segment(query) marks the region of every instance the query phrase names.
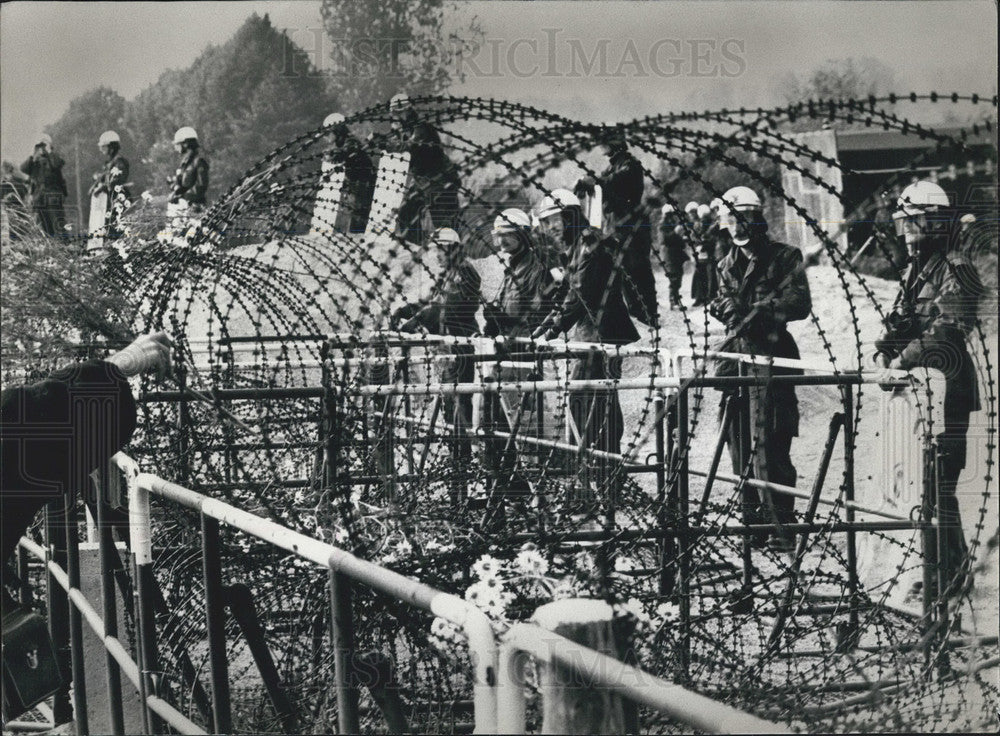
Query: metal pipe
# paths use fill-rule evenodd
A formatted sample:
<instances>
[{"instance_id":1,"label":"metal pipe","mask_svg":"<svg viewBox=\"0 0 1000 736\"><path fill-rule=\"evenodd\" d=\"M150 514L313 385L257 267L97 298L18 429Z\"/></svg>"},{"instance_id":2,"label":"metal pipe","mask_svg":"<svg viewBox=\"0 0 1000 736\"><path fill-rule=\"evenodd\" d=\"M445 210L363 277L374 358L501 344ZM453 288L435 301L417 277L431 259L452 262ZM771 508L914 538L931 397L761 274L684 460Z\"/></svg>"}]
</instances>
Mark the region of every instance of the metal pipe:
<instances>
[{"instance_id":1,"label":"metal pipe","mask_svg":"<svg viewBox=\"0 0 1000 736\"><path fill-rule=\"evenodd\" d=\"M201 514L203 576L205 591L205 612L209 651L209 660L212 688L213 726L216 733L223 734L232 732L231 699L226 644L224 598L221 565L221 547L218 521Z\"/></svg>"},{"instance_id":2,"label":"metal pipe","mask_svg":"<svg viewBox=\"0 0 1000 736\"><path fill-rule=\"evenodd\" d=\"M141 694L143 690L139 664L133 661L125 647L119 639L106 635L103 621L80 590L70 588L68 574L56 562L46 559L47 554L41 547L24 536L19 543L33 555L44 561L47 571L52 575L53 583L60 589L67 593L67 597L80 612L83 618L102 641L107 650L114 658L120 669ZM149 696L142 701L159 715L172 727L184 734L205 734L206 732L188 719L167 703L154 696Z\"/></svg>"},{"instance_id":3,"label":"metal pipe","mask_svg":"<svg viewBox=\"0 0 1000 736\"><path fill-rule=\"evenodd\" d=\"M767 721L657 677L625 663L534 625L519 623L511 627L505 638L505 645L522 650L542 661L559 665L574 673L580 682L584 682L593 687L612 690L634 702L664 714L696 730L714 733L790 733L786 726Z\"/></svg>"},{"instance_id":4,"label":"metal pipe","mask_svg":"<svg viewBox=\"0 0 1000 736\"><path fill-rule=\"evenodd\" d=\"M118 616L116 598L115 567L112 563L112 555L117 556L113 538L113 533L108 513L108 505L102 493L97 493L96 506L99 540L99 563L101 579L102 610L105 636L118 639ZM114 736L122 736L124 732L121 673L115 657L106 648L106 676L109 695L108 699L110 723ZM107 479L110 472L117 472L116 468L101 468L100 483L102 488L107 487Z\"/></svg>"},{"instance_id":5,"label":"metal pipe","mask_svg":"<svg viewBox=\"0 0 1000 736\"><path fill-rule=\"evenodd\" d=\"M842 387L844 402L844 493L847 502L853 504L855 494L853 389L849 384ZM848 582L851 604L849 619L850 633L844 643L845 647L859 635L859 619L856 603L857 596L860 585L858 571L856 533L852 528L846 532L847 550ZM851 506L846 506L846 520L850 525L855 519L855 509Z\"/></svg>"},{"instance_id":6,"label":"metal pipe","mask_svg":"<svg viewBox=\"0 0 1000 736\"><path fill-rule=\"evenodd\" d=\"M360 733L358 705L358 691L353 669L355 649L351 583L349 578L331 568L329 575L331 610L331 636L334 653L334 674L338 711L338 732L342 734Z\"/></svg>"},{"instance_id":7,"label":"metal pipe","mask_svg":"<svg viewBox=\"0 0 1000 736\"><path fill-rule=\"evenodd\" d=\"M69 654L68 601L67 594L57 583L51 571L51 564L59 565L60 569L66 566L65 533L61 534L58 520L63 516L60 501L52 501L45 507L46 577L46 591L49 634L52 639L56 654L63 684L53 697L53 717L56 723L69 722L73 717L69 694L69 685L72 671Z\"/></svg>"},{"instance_id":8,"label":"metal pipe","mask_svg":"<svg viewBox=\"0 0 1000 736\"><path fill-rule=\"evenodd\" d=\"M690 575L692 538L688 533L689 522L688 449L689 439L688 390L681 390L677 398L677 417L678 429L677 452L678 471L676 476L678 487L678 504L676 520L679 528L679 547L678 584L680 600L680 617L681 621L680 644L680 663L682 676L685 682L690 676L691 637L690 586Z\"/></svg>"},{"instance_id":9,"label":"metal pipe","mask_svg":"<svg viewBox=\"0 0 1000 736\"><path fill-rule=\"evenodd\" d=\"M150 500L148 490L139 483L134 467L119 459L119 465L125 470L129 494L129 524L132 555L134 585L133 589L134 609L137 615L137 648L140 671L139 686L143 709L144 728L147 734L162 733L163 726L149 700L156 692L153 672L157 669L157 658L155 646L155 617L153 607L153 585Z\"/></svg>"},{"instance_id":10,"label":"metal pipe","mask_svg":"<svg viewBox=\"0 0 1000 736\"><path fill-rule=\"evenodd\" d=\"M82 617L79 610L73 606L69 606L69 627L71 662L73 686L72 690L73 712L76 733L80 736L90 736L87 705L85 667L84 663ZM65 495L64 503L68 582L71 590L80 588L80 562L79 551L77 502L76 493L70 492Z\"/></svg>"}]
</instances>

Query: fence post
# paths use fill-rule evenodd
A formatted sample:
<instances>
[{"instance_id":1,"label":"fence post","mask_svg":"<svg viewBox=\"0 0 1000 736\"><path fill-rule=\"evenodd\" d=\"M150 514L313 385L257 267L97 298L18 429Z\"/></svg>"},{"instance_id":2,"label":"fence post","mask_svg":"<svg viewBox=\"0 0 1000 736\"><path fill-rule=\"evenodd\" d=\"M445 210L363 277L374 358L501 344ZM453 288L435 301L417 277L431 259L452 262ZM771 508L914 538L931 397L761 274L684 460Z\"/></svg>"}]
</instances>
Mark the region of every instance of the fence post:
<instances>
[{"instance_id":1,"label":"fence post","mask_svg":"<svg viewBox=\"0 0 1000 736\"><path fill-rule=\"evenodd\" d=\"M230 689L226 643L224 599L222 588L220 535L218 521L201 512L202 543L206 622L210 657L210 667L212 687L213 725L216 733L223 734L232 732Z\"/></svg>"},{"instance_id":2,"label":"fence post","mask_svg":"<svg viewBox=\"0 0 1000 736\"><path fill-rule=\"evenodd\" d=\"M354 632L351 601L352 595L350 579L331 568L329 577L331 604L331 638L334 651L334 675L338 708L338 732L342 734L360 733L358 707L358 693L354 675Z\"/></svg>"},{"instance_id":3,"label":"fence post","mask_svg":"<svg viewBox=\"0 0 1000 736\"><path fill-rule=\"evenodd\" d=\"M610 690L594 687L560 665L540 663L539 679L542 701L542 733L609 734L623 734L629 732L626 705L622 698ZM540 627L609 656L619 658L619 644L615 640L612 607L604 601L585 599L564 599L541 606L532 617Z\"/></svg>"},{"instance_id":4,"label":"fence post","mask_svg":"<svg viewBox=\"0 0 1000 736\"><path fill-rule=\"evenodd\" d=\"M658 391L654 400L656 464L657 503L660 529L663 533L659 545L659 593L662 597L673 593L673 567L676 555L676 539L670 535L672 528L667 485L667 464L669 457L667 450L667 435L669 431L665 398L662 391Z\"/></svg>"},{"instance_id":5,"label":"fence post","mask_svg":"<svg viewBox=\"0 0 1000 736\"><path fill-rule=\"evenodd\" d=\"M157 693L153 673L158 669L153 601L155 580L153 576L152 560L150 498L148 491L140 486L135 478L129 477L129 520L134 582L133 593L137 624L137 649L140 672L140 696L142 700L145 730L149 734L163 733L164 726L161 720L149 706L148 697Z\"/></svg>"},{"instance_id":6,"label":"fence post","mask_svg":"<svg viewBox=\"0 0 1000 736\"><path fill-rule=\"evenodd\" d=\"M857 558L856 531L852 528L855 521L855 510L849 505L846 509L846 520L850 526L846 534L847 546L848 580L850 597L849 612L849 633L842 643L843 650L852 650L860 634L859 630L858 594L860 585L858 573ZM851 384L844 384L844 448L845 498L852 503L855 499L854 438L853 391Z\"/></svg>"},{"instance_id":7,"label":"fence post","mask_svg":"<svg viewBox=\"0 0 1000 736\"><path fill-rule=\"evenodd\" d=\"M690 555L691 539L688 533L689 519L688 433L689 429L688 404L688 394L685 388L679 392L677 405L678 413L678 432L677 517L679 563L677 572L680 604L681 629L680 652L682 676L686 682L689 676L690 660Z\"/></svg>"},{"instance_id":8,"label":"fence post","mask_svg":"<svg viewBox=\"0 0 1000 736\"><path fill-rule=\"evenodd\" d=\"M104 493L98 492L96 500L96 509L98 529L100 579L101 585L102 607L105 635L118 639L118 614L116 600L116 589L112 556L117 554L114 543L111 523L108 517L108 502ZM118 663L106 648L106 674L108 690L108 702L110 722L113 735L118 736L124 735L124 715L122 697L121 673ZM112 464L111 468L101 468L100 473L100 489L107 488L111 474L118 471Z\"/></svg>"},{"instance_id":9,"label":"fence post","mask_svg":"<svg viewBox=\"0 0 1000 736\"><path fill-rule=\"evenodd\" d=\"M86 689L83 647L83 638L82 615L78 608L70 602L68 608L70 648L73 690L73 714L75 725L75 733L81 736L89 736L89 725L86 700ZM64 507L67 560L67 576L70 591L81 589L78 529L77 494L70 492L65 495Z\"/></svg>"},{"instance_id":10,"label":"fence post","mask_svg":"<svg viewBox=\"0 0 1000 736\"><path fill-rule=\"evenodd\" d=\"M48 618L49 632L53 642L64 684L56 693L53 700L53 721L58 724L70 721L73 717L69 694L69 685L71 674L69 653L68 596L56 580L46 564L46 596L48 604ZM65 534L60 534L59 521L63 515L60 501L53 501L46 506L45 517L46 563L51 560L64 569L66 564Z\"/></svg>"}]
</instances>

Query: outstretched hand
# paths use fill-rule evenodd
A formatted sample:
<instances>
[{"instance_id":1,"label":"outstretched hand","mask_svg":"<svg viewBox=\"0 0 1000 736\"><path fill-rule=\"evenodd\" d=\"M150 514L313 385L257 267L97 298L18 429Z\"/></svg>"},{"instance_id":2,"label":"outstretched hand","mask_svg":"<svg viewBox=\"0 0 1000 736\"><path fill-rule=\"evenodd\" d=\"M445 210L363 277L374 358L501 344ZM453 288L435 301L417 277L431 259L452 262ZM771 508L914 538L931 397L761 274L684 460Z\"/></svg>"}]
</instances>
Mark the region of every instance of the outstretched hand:
<instances>
[{"instance_id":1,"label":"outstretched hand","mask_svg":"<svg viewBox=\"0 0 1000 736\"><path fill-rule=\"evenodd\" d=\"M107 361L115 365L127 377L154 372L158 381L162 380L171 370L171 348L174 341L164 332L157 332L138 337L127 347L109 357Z\"/></svg>"}]
</instances>

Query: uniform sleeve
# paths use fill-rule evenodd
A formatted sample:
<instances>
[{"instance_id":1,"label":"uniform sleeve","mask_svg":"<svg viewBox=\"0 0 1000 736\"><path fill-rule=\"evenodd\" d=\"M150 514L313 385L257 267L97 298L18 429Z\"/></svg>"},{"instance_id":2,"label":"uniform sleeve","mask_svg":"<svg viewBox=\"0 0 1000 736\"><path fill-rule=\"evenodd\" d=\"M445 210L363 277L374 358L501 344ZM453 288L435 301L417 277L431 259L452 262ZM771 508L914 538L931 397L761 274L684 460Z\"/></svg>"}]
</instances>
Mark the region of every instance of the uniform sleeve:
<instances>
[{"instance_id":1,"label":"uniform sleeve","mask_svg":"<svg viewBox=\"0 0 1000 736\"><path fill-rule=\"evenodd\" d=\"M20 165L20 170L27 175L31 176L33 165L33 161L31 156Z\"/></svg>"},{"instance_id":2,"label":"uniform sleeve","mask_svg":"<svg viewBox=\"0 0 1000 736\"><path fill-rule=\"evenodd\" d=\"M136 405L127 381L117 367L104 361L90 361L57 371L43 382L5 390L2 395L3 494L17 493L55 495L82 488L88 474L107 461L130 440L136 425Z\"/></svg>"},{"instance_id":3,"label":"uniform sleeve","mask_svg":"<svg viewBox=\"0 0 1000 736\"><path fill-rule=\"evenodd\" d=\"M195 180L192 189L194 196L201 200L205 200L209 184L209 162L203 158L199 158L195 168Z\"/></svg>"},{"instance_id":4,"label":"uniform sleeve","mask_svg":"<svg viewBox=\"0 0 1000 736\"><path fill-rule=\"evenodd\" d=\"M579 245L582 249L569 282L569 287L559 313L557 325L560 332L569 330L588 314L597 315L601 308L605 293L614 278L614 264L600 243L583 241ZM584 239L593 239L593 235L584 235Z\"/></svg>"},{"instance_id":5,"label":"uniform sleeve","mask_svg":"<svg viewBox=\"0 0 1000 736\"><path fill-rule=\"evenodd\" d=\"M966 259L957 259L946 264L940 285L929 309L921 309L919 305L916 311L930 314L930 318L924 321L921 335L907 343L900 353L900 364L905 370L917 366L940 367L942 359L953 353L954 349L964 346L965 336L974 321L978 312L979 300L986 291L974 267Z\"/></svg>"},{"instance_id":6,"label":"uniform sleeve","mask_svg":"<svg viewBox=\"0 0 1000 736\"><path fill-rule=\"evenodd\" d=\"M775 317L784 322L798 321L808 317L812 307L810 290L804 266L804 260L801 252L794 248L790 248L782 255L782 272L787 283L782 284L775 292L772 303Z\"/></svg>"}]
</instances>

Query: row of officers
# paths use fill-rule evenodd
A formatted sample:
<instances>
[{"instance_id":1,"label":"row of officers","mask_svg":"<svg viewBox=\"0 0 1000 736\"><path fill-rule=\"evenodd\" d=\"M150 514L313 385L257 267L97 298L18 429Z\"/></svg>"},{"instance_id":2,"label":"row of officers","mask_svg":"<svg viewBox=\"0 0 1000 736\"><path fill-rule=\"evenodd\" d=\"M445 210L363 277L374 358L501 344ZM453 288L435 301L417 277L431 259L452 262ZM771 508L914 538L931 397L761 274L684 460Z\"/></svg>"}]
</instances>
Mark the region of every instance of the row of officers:
<instances>
[{"instance_id":1,"label":"row of officers","mask_svg":"<svg viewBox=\"0 0 1000 736\"><path fill-rule=\"evenodd\" d=\"M393 326L403 331L449 335L560 338L622 346L640 339L635 321L657 327L657 301L649 258L649 241L641 237L642 228L622 227L612 198L603 203L612 223L602 231L589 225L580 196L568 189L557 189L541 200L532 213L506 208L493 221L492 238L505 263L505 277L496 299L484 299L479 273L464 253L460 235L452 228L438 228L429 241L444 271L427 299L404 306L393 314ZM960 225L946 193L934 182L920 181L903 190L893 216L897 236L909 253L909 265L872 357L875 370L933 368L945 373L944 420L937 433L937 512L942 540L940 561L951 596L963 591L969 579L969 557L955 490L965 463L969 415L980 408L976 369L966 343L977 325L978 305L986 292L977 272L964 254L952 249L952 230ZM718 278L706 312L725 326L727 350L751 355L798 359L801 355L787 324L811 318L813 305L801 251L772 239L759 195L749 187L737 186L724 193L715 214L692 211L702 224L695 236L727 243L707 258ZM722 415L735 474L795 487L798 474L791 458L792 442L800 430L796 388L788 383L763 382L745 392L724 391ZM568 408L582 445L610 453L620 453L624 422L616 391L570 390ZM786 551L794 548L794 536L780 527L796 521L793 495L772 491L769 500L751 495L750 523L777 524L773 533L759 535L753 542ZM622 376L621 359L599 350L577 359L570 379L616 379ZM466 383L475 380L470 346L457 346L441 377L442 383ZM457 427L472 425L471 397L444 397ZM499 398L488 396L485 421L502 430L506 422ZM743 371L760 377L801 374L801 370L750 366ZM497 370L494 380L541 378L537 373ZM731 360L718 361L716 375L736 375L739 367ZM670 235L681 238L680 228L665 220ZM505 341L508 358L517 361L516 348Z\"/></svg>"},{"instance_id":2,"label":"row of officers","mask_svg":"<svg viewBox=\"0 0 1000 736\"><path fill-rule=\"evenodd\" d=\"M51 136L42 133L35 144L32 155L21 164L20 169L28 178L28 193L32 212L39 227L48 236L64 235L66 229L65 202L68 193L63 171L65 161L55 149ZM133 202L130 186L130 162L123 153L119 134L112 129L100 134L98 146L103 158L101 169L93 174L92 183L88 191L92 208L97 200L104 209L103 220L109 236L120 234L121 218ZM201 148L197 132L191 126L183 126L176 131L172 142L179 157L177 170L167 181L170 190L168 202L186 206L193 215L205 207L209 181L209 163Z\"/></svg>"}]
</instances>

